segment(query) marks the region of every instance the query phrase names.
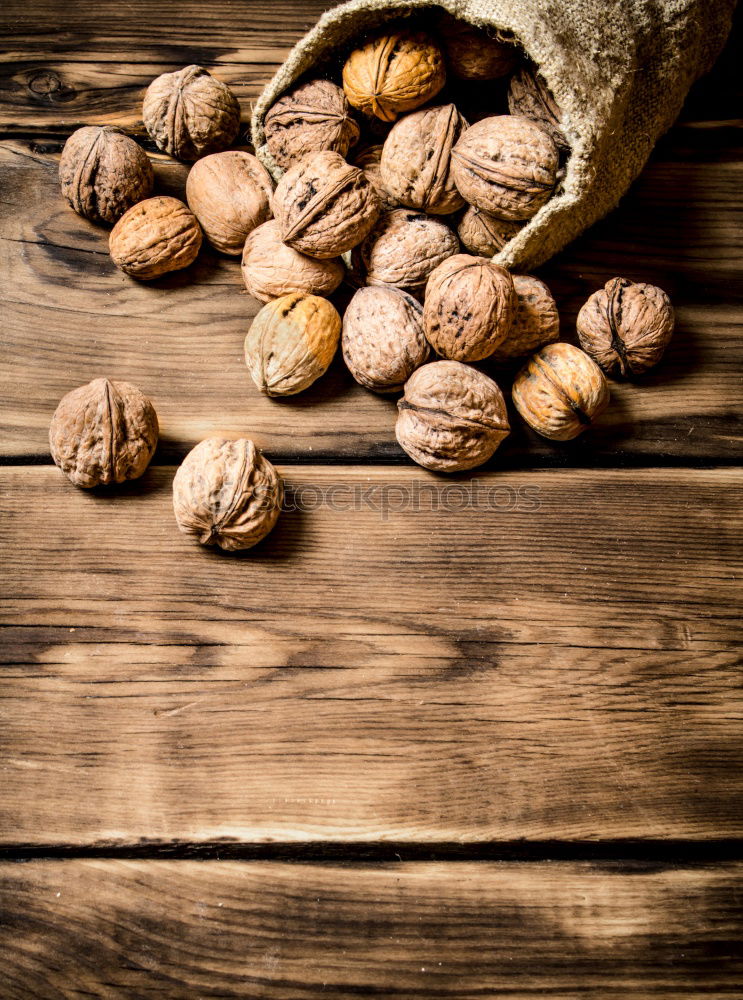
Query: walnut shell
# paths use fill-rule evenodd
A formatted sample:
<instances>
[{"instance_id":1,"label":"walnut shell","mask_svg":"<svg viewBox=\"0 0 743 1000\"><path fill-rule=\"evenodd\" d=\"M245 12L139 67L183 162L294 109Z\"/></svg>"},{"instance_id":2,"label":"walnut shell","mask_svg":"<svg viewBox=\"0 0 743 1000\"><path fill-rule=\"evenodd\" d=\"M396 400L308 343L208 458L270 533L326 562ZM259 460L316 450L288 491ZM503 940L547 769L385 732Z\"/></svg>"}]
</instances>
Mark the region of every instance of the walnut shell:
<instances>
[{"instance_id":1,"label":"walnut shell","mask_svg":"<svg viewBox=\"0 0 743 1000\"><path fill-rule=\"evenodd\" d=\"M561 154L569 153L570 147L562 127L562 111L543 78L533 66L524 65L515 73L510 82L508 96L508 106L511 114L523 117L538 123L549 133Z\"/></svg>"},{"instance_id":2,"label":"walnut shell","mask_svg":"<svg viewBox=\"0 0 743 1000\"><path fill-rule=\"evenodd\" d=\"M506 76L512 72L518 61L518 51L512 42L505 39L497 32L492 29L481 29L447 15L444 15L439 22L439 36L442 40L448 69L452 75L460 79L476 81L488 81Z\"/></svg>"},{"instance_id":3,"label":"walnut shell","mask_svg":"<svg viewBox=\"0 0 743 1000\"><path fill-rule=\"evenodd\" d=\"M403 117L393 127L384 143L380 166L381 184L400 204L434 214L450 214L462 207L465 202L455 185L450 173L450 157L452 148L467 128L467 123L453 103L425 109Z\"/></svg>"},{"instance_id":4,"label":"walnut shell","mask_svg":"<svg viewBox=\"0 0 743 1000\"><path fill-rule=\"evenodd\" d=\"M381 209L375 190L362 171L345 162L339 154L331 151L323 151L306 156L291 168L280 180L273 197L273 211L280 228L283 241L296 250L321 259L339 256L363 240L375 224Z\"/></svg>"},{"instance_id":5,"label":"walnut shell","mask_svg":"<svg viewBox=\"0 0 743 1000\"><path fill-rule=\"evenodd\" d=\"M412 210L397 209L382 215L378 223L364 242L353 252L353 270L366 275L366 284L371 285L389 285L401 288L415 295L422 294L430 273L446 258L458 252L459 246L457 237L443 222Z\"/></svg>"},{"instance_id":6,"label":"walnut shell","mask_svg":"<svg viewBox=\"0 0 743 1000\"><path fill-rule=\"evenodd\" d=\"M556 303L547 285L539 279L530 275L512 275L516 298L516 306L508 335L491 356L491 360L501 363L531 354L547 344L558 341L560 333L560 322Z\"/></svg>"},{"instance_id":7,"label":"walnut shell","mask_svg":"<svg viewBox=\"0 0 743 1000\"><path fill-rule=\"evenodd\" d=\"M125 382L98 378L67 393L60 402L51 421L49 437L52 458L72 483L84 489L138 478L143 474L155 451L159 433L157 415L151 402L137 387Z\"/></svg>"},{"instance_id":8,"label":"walnut shell","mask_svg":"<svg viewBox=\"0 0 743 1000\"><path fill-rule=\"evenodd\" d=\"M382 183L380 165L383 146L380 144L363 147L353 158L353 165L363 170L365 174L377 193L382 211L388 211L398 206L398 202L394 198L384 187Z\"/></svg>"},{"instance_id":9,"label":"walnut shell","mask_svg":"<svg viewBox=\"0 0 743 1000\"><path fill-rule=\"evenodd\" d=\"M256 228L245 243L242 259L242 275L248 292L260 301L265 302L290 293L328 295L335 291L342 282L345 272L343 261L339 258L317 259L298 252L282 242L277 221L271 220Z\"/></svg>"},{"instance_id":10,"label":"walnut shell","mask_svg":"<svg viewBox=\"0 0 743 1000\"><path fill-rule=\"evenodd\" d=\"M179 71L162 74L149 85L144 98L142 116L145 127L158 148L170 155L185 161L194 161L202 156L227 149L235 139L240 127L240 105L231 90L201 66L190 65Z\"/></svg>"},{"instance_id":11,"label":"walnut shell","mask_svg":"<svg viewBox=\"0 0 743 1000\"><path fill-rule=\"evenodd\" d=\"M424 322L427 339L438 354L451 360L464 361L477 361L489 356L508 335L515 309L515 296L513 279L508 271L486 258L457 254L442 262L431 274L426 285L424 312Z\"/></svg>"},{"instance_id":12,"label":"walnut shell","mask_svg":"<svg viewBox=\"0 0 743 1000\"><path fill-rule=\"evenodd\" d=\"M559 161L558 151L551 137L538 125L526 118L505 115L483 119L470 127L455 145L451 155L451 167L454 180L459 191L470 204L505 219L517 221L531 218L552 196L556 184Z\"/></svg>"},{"instance_id":13,"label":"walnut shell","mask_svg":"<svg viewBox=\"0 0 743 1000\"><path fill-rule=\"evenodd\" d=\"M423 330L422 307L416 299L400 289L388 287L363 287L355 293L345 312L342 331L342 349L345 362L354 379L367 388L380 393L400 392L411 374L429 359L430 349Z\"/></svg>"},{"instance_id":14,"label":"walnut shell","mask_svg":"<svg viewBox=\"0 0 743 1000\"><path fill-rule=\"evenodd\" d=\"M337 350L341 328L341 320L337 310L325 299L317 296L292 293L270 302L261 309L254 319L245 340L245 360L251 375L260 391L270 396L283 396L296 394L307 388L327 370Z\"/></svg>"},{"instance_id":15,"label":"walnut shell","mask_svg":"<svg viewBox=\"0 0 743 1000\"><path fill-rule=\"evenodd\" d=\"M487 461L510 431L504 398L497 384L481 372L460 362L445 360L425 365L414 372L406 384L404 395L398 402L397 439L404 451L417 463L433 471L454 472L473 468Z\"/></svg>"},{"instance_id":16,"label":"walnut shell","mask_svg":"<svg viewBox=\"0 0 743 1000\"><path fill-rule=\"evenodd\" d=\"M365 113L387 122L395 121L398 114L418 108L433 98L445 85L445 69L443 56L439 47L430 36L422 32L398 31L377 36L350 54L343 68L343 87L350 104Z\"/></svg>"},{"instance_id":17,"label":"walnut shell","mask_svg":"<svg viewBox=\"0 0 743 1000\"><path fill-rule=\"evenodd\" d=\"M62 192L74 211L94 222L114 223L133 205L149 196L154 186L154 176L151 163L145 151L132 139L117 128L109 126L87 126L76 130L67 140L60 157L59 174Z\"/></svg>"},{"instance_id":18,"label":"walnut shell","mask_svg":"<svg viewBox=\"0 0 743 1000\"><path fill-rule=\"evenodd\" d=\"M324 150L334 151L345 157L350 149L358 140L360 133L359 126L350 114L349 104L344 91L330 80L310 80L294 87L280 98L267 113L265 119L265 132L268 149L277 165L286 170L296 161L309 153Z\"/></svg>"},{"instance_id":19,"label":"walnut shell","mask_svg":"<svg viewBox=\"0 0 743 1000\"><path fill-rule=\"evenodd\" d=\"M473 206L469 206L459 222L458 233L461 242L470 252L483 256L491 257L500 252L520 231L525 223L500 219L493 215Z\"/></svg>"},{"instance_id":20,"label":"walnut shell","mask_svg":"<svg viewBox=\"0 0 743 1000\"><path fill-rule=\"evenodd\" d=\"M196 217L209 241L217 250L230 255L240 255L247 236L258 226L270 218L273 187L270 176L255 156L246 152L231 150L209 155L196 162L189 172L186 185L186 196L189 207Z\"/></svg>"},{"instance_id":21,"label":"walnut shell","mask_svg":"<svg viewBox=\"0 0 743 1000\"><path fill-rule=\"evenodd\" d=\"M143 280L150 280L169 272L187 267L196 259L202 242L202 233L196 218L183 202L169 196L157 196L136 204L124 214L111 231L109 242L111 257L116 265L131 276Z\"/></svg>"},{"instance_id":22,"label":"walnut shell","mask_svg":"<svg viewBox=\"0 0 743 1000\"><path fill-rule=\"evenodd\" d=\"M585 353L572 345L560 342L545 346L532 356L514 380L512 391L513 402L522 418L539 434L549 439L559 441L571 440L583 432L607 406L609 398L608 384L599 366Z\"/></svg>"},{"instance_id":23,"label":"walnut shell","mask_svg":"<svg viewBox=\"0 0 743 1000\"><path fill-rule=\"evenodd\" d=\"M275 468L250 439L229 440L215 437L202 441L190 451L177 471L173 483L173 506L178 527L183 533L195 536L202 545L216 545L227 551L247 549L261 541L274 527L281 509L283 497L282 482Z\"/></svg>"},{"instance_id":24,"label":"walnut shell","mask_svg":"<svg viewBox=\"0 0 743 1000\"><path fill-rule=\"evenodd\" d=\"M672 336L674 328L674 312L669 296L661 289L648 283L635 283L623 278L614 278L605 284L604 288L594 293L580 309L577 319L577 332L582 347L607 373L617 372L626 377L639 375L659 362Z\"/></svg>"}]
</instances>

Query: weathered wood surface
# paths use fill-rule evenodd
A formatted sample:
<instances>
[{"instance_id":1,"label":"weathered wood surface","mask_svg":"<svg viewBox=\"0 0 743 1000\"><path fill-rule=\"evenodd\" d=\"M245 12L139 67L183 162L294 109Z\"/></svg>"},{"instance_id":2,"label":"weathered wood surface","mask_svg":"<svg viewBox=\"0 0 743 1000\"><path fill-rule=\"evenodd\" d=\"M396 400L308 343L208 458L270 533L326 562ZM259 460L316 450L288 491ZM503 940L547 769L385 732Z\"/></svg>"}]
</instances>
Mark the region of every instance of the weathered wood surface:
<instances>
[{"instance_id":1,"label":"weathered wood surface","mask_svg":"<svg viewBox=\"0 0 743 1000\"><path fill-rule=\"evenodd\" d=\"M291 507L267 541L240 559L202 549L175 530L170 501L171 469L159 469L112 496L75 490L55 468L1 470L4 568L3 773L0 838L3 844L136 844L140 838L156 841L479 841L519 839L715 838L741 835L741 776L738 589L741 477L734 471L510 473L454 482L405 470L286 468Z\"/></svg>"},{"instance_id":2,"label":"weathered wood surface","mask_svg":"<svg viewBox=\"0 0 743 1000\"><path fill-rule=\"evenodd\" d=\"M7 912L0 934L5 1000L57 1000L87 996L120 1000L215 998L315 998L319 996L381 996L403 1000L423 997L522 1000L545 996L565 1000L581 996L643 1000L655 995L670 1000L729 998L738 994L743 968L740 948L743 868L736 864L666 870L578 864L397 864L380 867L221 862L85 861L0 864L0 890Z\"/></svg>"}]
</instances>

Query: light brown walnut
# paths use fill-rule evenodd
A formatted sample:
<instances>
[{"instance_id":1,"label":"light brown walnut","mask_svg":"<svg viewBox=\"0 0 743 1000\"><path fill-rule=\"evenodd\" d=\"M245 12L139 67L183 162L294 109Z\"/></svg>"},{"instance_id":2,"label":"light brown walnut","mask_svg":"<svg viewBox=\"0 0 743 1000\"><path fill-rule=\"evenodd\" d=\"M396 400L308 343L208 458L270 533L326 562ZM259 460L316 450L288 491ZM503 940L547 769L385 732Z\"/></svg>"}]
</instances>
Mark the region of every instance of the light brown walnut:
<instances>
[{"instance_id":1,"label":"light brown walnut","mask_svg":"<svg viewBox=\"0 0 743 1000\"><path fill-rule=\"evenodd\" d=\"M277 221L270 220L254 230L245 242L242 259L242 275L248 292L263 303L290 293L329 295L338 288L344 278L345 268L341 258L316 259L302 254L283 243Z\"/></svg>"},{"instance_id":2,"label":"light brown walnut","mask_svg":"<svg viewBox=\"0 0 743 1000\"><path fill-rule=\"evenodd\" d=\"M491 257L500 252L523 228L524 222L504 220L473 206L469 206L463 214L458 227L458 235L461 242L470 252L483 256Z\"/></svg>"},{"instance_id":3,"label":"light brown walnut","mask_svg":"<svg viewBox=\"0 0 743 1000\"><path fill-rule=\"evenodd\" d=\"M550 135L562 155L569 153L570 147L563 128L562 111L543 78L533 65L524 65L512 76L509 87L508 102L510 114L527 118L541 125Z\"/></svg>"},{"instance_id":4,"label":"light brown walnut","mask_svg":"<svg viewBox=\"0 0 743 1000\"><path fill-rule=\"evenodd\" d=\"M295 161L312 152L330 150L346 157L350 149L358 140L360 132L358 123L351 117L349 103L343 90L329 80L316 79L297 85L277 100L265 117L265 132L268 149L277 165L283 169L288 169Z\"/></svg>"},{"instance_id":5,"label":"light brown walnut","mask_svg":"<svg viewBox=\"0 0 743 1000\"><path fill-rule=\"evenodd\" d=\"M125 382L98 378L67 393L60 402L52 419L49 435L52 458L72 483L84 489L138 478L143 474L154 454L158 439L158 420L152 403L137 387Z\"/></svg>"},{"instance_id":6,"label":"light brown walnut","mask_svg":"<svg viewBox=\"0 0 743 1000\"><path fill-rule=\"evenodd\" d=\"M380 166L383 147L381 144L362 147L353 158L353 165L363 170L365 174L377 193L382 211L388 211L400 205L384 187L382 183Z\"/></svg>"},{"instance_id":7,"label":"light brown walnut","mask_svg":"<svg viewBox=\"0 0 743 1000\"><path fill-rule=\"evenodd\" d=\"M136 204L124 214L111 231L109 242L110 253L114 263L126 273L140 280L151 280L169 272L187 267L196 259L202 242L202 233L196 218L187 206L177 199L166 196L157 196Z\"/></svg>"},{"instance_id":8,"label":"light brown walnut","mask_svg":"<svg viewBox=\"0 0 743 1000\"><path fill-rule=\"evenodd\" d=\"M445 13L438 21L438 33L443 43L448 71L456 78L473 81L489 81L506 76L514 70L519 58L519 53L512 40L508 39L493 29L482 29L455 18Z\"/></svg>"},{"instance_id":9,"label":"light brown walnut","mask_svg":"<svg viewBox=\"0 0 743 1000\"><path fill-rule=\"evenodd\" d=\"M556 303L547 285L539 279L530 275L512 275L516 298L515 310L508 335L491 356L491 360L501 363L529 355L546 345L560 340L560 322Z\"/></svg>"}]
</instances>

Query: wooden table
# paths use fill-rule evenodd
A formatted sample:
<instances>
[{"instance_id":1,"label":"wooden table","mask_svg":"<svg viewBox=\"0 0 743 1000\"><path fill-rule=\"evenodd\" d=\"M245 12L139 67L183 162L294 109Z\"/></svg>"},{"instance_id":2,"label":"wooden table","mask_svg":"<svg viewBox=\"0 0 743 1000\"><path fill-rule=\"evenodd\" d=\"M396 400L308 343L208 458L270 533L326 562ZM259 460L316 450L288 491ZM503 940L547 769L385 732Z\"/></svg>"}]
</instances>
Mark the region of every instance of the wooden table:
<instances>
[{"instance_id":1,"label":"wooden table","mask_svg":"<svg viewBox=\"0 0 743 1000\"><path fill-rule=\"evenodd\" d=\"M257 304L244 293L237 263L206 251L192 270L143 286L117 272L106 253L107 233L72 214L58 194L57 165L63 139L81 123L116 123L141 136L141 90L158 73L193 62L216 68L248 107L288 50L325 7L323 0L193 0L114 3L6 0L0 23L6 49L0 83L2 258L2 479L3 599L0 994L4 998L288 998L374 996L404 998L741 997L741 848L740 553L740 422L743 355L743 151L738 37L712 75L696 87L683 114L619 209L542 271L558 297L568 338L582 300L616 273L658 283L675 299L679 329L663 363L638 385L612 384L612 405L600 427L572 446L553 446L520 429L478 475L443 482L408 463L393 439L394 402L356 387L340 362L305 395L281 402L260 398L245 374L240 345ZM202 550L176 531L169 496L174 467L195 442L212 434L251 435L279 465L295 502L265 544L240 558ZM153 398L162 423L162 446L144 479L106 493L75 490L49 461L46 429L63 393L101 374L133 381ZM160 190L181 192L186 168L154 156Z\"/></svg>"}]
</instances>

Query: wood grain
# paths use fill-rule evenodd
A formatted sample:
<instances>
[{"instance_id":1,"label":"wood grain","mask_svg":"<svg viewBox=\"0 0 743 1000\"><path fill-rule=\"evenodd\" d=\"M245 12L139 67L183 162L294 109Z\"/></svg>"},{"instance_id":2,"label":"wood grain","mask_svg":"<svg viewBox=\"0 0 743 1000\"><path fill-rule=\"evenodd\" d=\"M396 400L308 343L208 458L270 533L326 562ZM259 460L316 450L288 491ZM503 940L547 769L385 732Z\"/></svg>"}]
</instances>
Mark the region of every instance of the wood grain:
<instances>
[{"instance_id":1,"label":"wood grain","mask_svg":"<svg viewBox=\"0 0 743 1000\"><path fill-rule=\"evenodd\" d=\"M86 861L0 864L4 912L0 935L6 1000L93 996L103 998L293 998L376 996L412 1000L424 996L459 1000L496 997L517 1000L548 996L561 1000L615 997L623 1000L721 998L735 996L743 970L740 948L743 867L736 865L660 870L577 864L398 864L379 867L219 862Z\"/></svg>"},{"instance_id":2,"label":"wood grain","mask_svg":"<svg viewBox=\"0 0 743 1000\"><path fill-rule=\"evenodd\" d=\"M742 831L739 656L740 475L732 471L509 473L458 483L404 470L297 468L286 469L291 506L268 541L239 559L203 550L175 530L170 501L171 470L159 469L111 496L75 490L55 468L2 469L4 574L3 773L1 843L129 845L136 842L440 841L734 837Z\"/></svg>"}]
</instances>

